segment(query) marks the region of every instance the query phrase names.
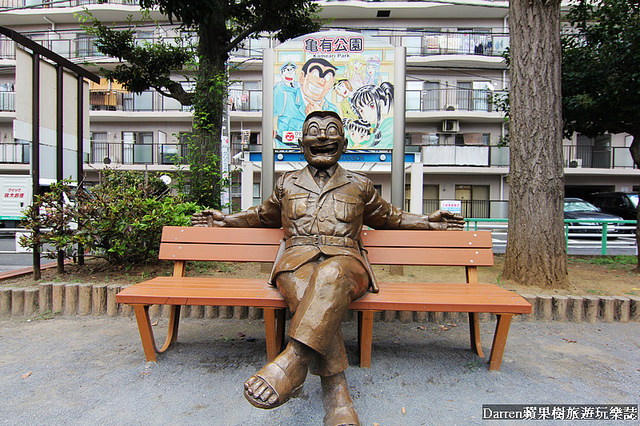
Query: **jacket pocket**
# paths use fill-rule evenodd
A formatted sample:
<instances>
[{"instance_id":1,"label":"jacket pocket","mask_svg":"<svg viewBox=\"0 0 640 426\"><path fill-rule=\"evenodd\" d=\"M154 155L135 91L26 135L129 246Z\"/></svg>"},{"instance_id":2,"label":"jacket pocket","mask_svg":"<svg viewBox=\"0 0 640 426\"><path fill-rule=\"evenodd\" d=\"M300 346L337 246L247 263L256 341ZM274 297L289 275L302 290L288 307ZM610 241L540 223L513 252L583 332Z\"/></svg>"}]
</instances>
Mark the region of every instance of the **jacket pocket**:
<instances>
[{"instance_id":1,"label":"jacket pocket","mask_svg":"<svg viewBox=\"0 0 640 426\"><path fill-rule=\"evenodd\" d=\"M301 193L297 194L292 194L288 195L286 199L285 210L288 218L293 219L298 219L306 214L307 207L309 194L307 193Z\"/></svg>"},{"instance_id":2,"label":"jacket pocket","mask_svg":"<svg viewBox=\"0 0 640 426\"><path fill-rule=\"evenodd\" d=\"M362 202L361 204L358 198L347 195L337 193L333 195L335 215L338 220L344 222L351 222L360 214L362 214L363 208Z\"/></svg>"}]
</instances>

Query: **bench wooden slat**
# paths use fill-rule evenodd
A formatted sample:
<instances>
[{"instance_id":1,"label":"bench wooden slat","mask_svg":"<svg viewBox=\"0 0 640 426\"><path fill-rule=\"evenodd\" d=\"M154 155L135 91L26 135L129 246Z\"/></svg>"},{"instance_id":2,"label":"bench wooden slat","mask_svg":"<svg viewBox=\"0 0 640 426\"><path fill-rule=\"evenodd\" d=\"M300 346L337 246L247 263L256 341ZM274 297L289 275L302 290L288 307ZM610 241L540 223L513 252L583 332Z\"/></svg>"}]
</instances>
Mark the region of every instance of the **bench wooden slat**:
<instances>
[{"instance_id":1,"label":"bench wooden slat","mask_svg":"<svg viewBox=\"0 0 640 426\"><path fill-rule=\"evenodd\" d=\"M273 262L278 251L279 245L252 245L250 248L245 245L231 244L163 243L160 248L159 257L162 260L210 260L214 258L218 261L261 262Z\"/></svg>"},{"instance_id":2,"label":"bench wooden slat","mask_svg":"<svg viewBox=\"0 0 640 426\"><path fill-rule=\"evenodd\" d=\"M369 260L373 264L405 265L442 266L454 265L467 266L489 266L493 265L493 254L492 249L480 249L474 250L450 248L430 248L408 247L373 247L367 248Z\"/></svg>"},{"instance_id":3,"label":"bench wooden slat","mask_svg":"<svg viewBox=\"0 0 640 426\"><path fill-rule=\"evenodd\" d=\"M478 284L471 286L464 284L438 284L420 285L416 283L395 283L381 282L380 286L381 290L378 294L369 293L351 303L350 309L375 310L401 310L455 312L487 312L520 314L530 312L530 305L521 297L493 284ZM192 277L184 277L177 279L170 277L160 277L125 289L117 295L117 302L131 304L164 304L230 306L287 307L279 292L274 288L267 285L263 280Z\"/></svg>"},{"instance_id":4,"label":"bench wooden slat","mask_svg":"<svg viewBox=\"0 0 640 426\"><path fill-rule=\"evenodd\" d=\"M485 249L481 248L473 250L458 248L383 247L382 247L367 248L371 264L429 265L440 266L454 265L477 266L493 266L493 254L491 249ZM163 260L210 260L213 256L218 261L263 262L271 262L275 259L279 245L254 245L249 248L245 245L229 244L172 243L163 243L160 249L159 258Z\"/></svg>"},{"instance_id":5,"label":"bench wooden slat","mask_svg":"<svg viewBox=\"0 0 640 426\"><path fill-rule=\"evenodd\" d=\"M380 230L368 231L362 231L362 241L366 248L380 247L418 247L461 248L492 248L492 242L491 233L486 231L464 231L460 232L442 231L429 231L425 236L425 231L419 230L403 230L400 232L396 230Z\"/></svg>"},{"instance_id":6,"label":"bench wooden slat","mask_svg":"<svg viewBox=\"0 0 640 426\"><path fill-rule=\"evenodd\" d=\"M278 245L283 234L281 229L267 228L214 228L165 226L163 230L161 242L170 242L227 244L260 245Z\"/></svg>"}]
</instances>

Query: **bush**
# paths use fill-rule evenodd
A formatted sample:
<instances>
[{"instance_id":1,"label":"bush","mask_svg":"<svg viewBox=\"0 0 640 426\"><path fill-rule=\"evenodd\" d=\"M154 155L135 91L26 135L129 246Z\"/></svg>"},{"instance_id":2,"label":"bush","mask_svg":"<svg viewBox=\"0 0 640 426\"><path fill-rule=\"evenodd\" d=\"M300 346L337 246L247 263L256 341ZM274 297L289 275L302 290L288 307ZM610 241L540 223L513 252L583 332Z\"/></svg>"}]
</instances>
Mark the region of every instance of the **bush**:
<instances>
[{"instance_id":1,"label":"bush","mask_svg":"<svg viewBox=\"0 0 640 426\"><path fill-rule=\"evenodd\" d=\"M20 222L27 229L35 232L21 236L19 243L24 247L30 247L38 252L42 252L49 258L56 258L59 251L69 258L74 246L77 223L77 205L69 201L72 194L72 189L68 180L64 180L57 183L52 184L49 192L34 196L34 202L24 210L24 219ZM63 272L64 264L60 259L58 266L59 272ZM48 246L47 250L43 251L44 245Z\"/></svg>"},{"instance_id":2,"label":"bush","mask_svg":"<svg viewBox=\"0 0 640 426\"><path fill-rule=\"evenodd\" d=\"M156 176L146 175L140 172L105 171L103 178L103 182L78 196L80 201L79 228L76 240L82 243L96 255L106 258L109 262L120 264L146 263L157 258L163 226L189 226L191 214L201 209L193 202L183 202L182 197L170 195L167 186Z\"/></svg>"}]
</instances>

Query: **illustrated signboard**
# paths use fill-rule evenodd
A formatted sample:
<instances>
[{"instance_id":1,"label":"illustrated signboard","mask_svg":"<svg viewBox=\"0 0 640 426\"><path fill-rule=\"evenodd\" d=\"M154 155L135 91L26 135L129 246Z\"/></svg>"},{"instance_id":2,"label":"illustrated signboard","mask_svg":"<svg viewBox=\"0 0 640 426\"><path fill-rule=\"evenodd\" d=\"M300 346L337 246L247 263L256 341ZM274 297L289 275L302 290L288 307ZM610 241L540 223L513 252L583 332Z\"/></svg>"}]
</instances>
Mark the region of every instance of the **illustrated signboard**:
<instances>
[{"instance_id":1,"label":"illustrated signboard","mask_svg":"<svg viewBox=\"0 0 640 426\"><path fill-rule=\"evenodd\" d=\"M352 32L329 31L308 34L291 40L274 49L274 139L274 149L297 149L302 132L302 124L307 114L315 110L330 110L338 113L343 120L349 149L361 149L388 150L393 148L393 103L394 99L393 74L394 48L380 39Z\"/></svg>"}]
</instances>

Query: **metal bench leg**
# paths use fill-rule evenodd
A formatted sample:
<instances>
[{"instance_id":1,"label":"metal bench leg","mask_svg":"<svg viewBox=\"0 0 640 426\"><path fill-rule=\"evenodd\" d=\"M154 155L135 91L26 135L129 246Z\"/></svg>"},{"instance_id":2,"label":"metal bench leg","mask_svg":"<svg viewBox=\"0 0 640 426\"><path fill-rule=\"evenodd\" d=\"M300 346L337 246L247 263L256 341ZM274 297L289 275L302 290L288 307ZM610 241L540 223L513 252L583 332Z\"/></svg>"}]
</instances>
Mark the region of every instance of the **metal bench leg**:
<instances>
[{"instance_id":1,"label":"metal bench leg","mask_svg":"<svg viewBox=\"0 0 640 426\"><path fill-rule=\"evenodd\" d=\"M143 347L145 356L147 362L156 362L156 358L155 354L156 350L155 342L149 316L148 312L149 308L149 305L133 305L134 310Z\"/></svg>"},{"instance_id":2,"label":"metal bench leg","mask_svg":"<svg viewBox=\"0 0 640 426\"><path fill-rule=\"evenodd\" d=\"M469 315L470 340L471 346L471 350L477 355L482 358L484 358L484 354L482 349L481 342L479 323L479 314L470 312Z\"/></svg>"},{"instance_id":3,"label":"metal bench leg","mask_svg":"<svg viewBox=\"0 0 640 426\"><path fill-rule=\"evenodd\" d=\"M179 325L180 313L180 305L170 305L169 322L166 340L161 349L157 350L158 353L164 353L177 339Z\"/></svg>"},{"instance_id":4,"label":"metal bench leg","mask_svg":"<svg viewBox=\"0 0 640 426\"><path fill-rule=\"evenodd\" d=\"M360 368L370 368L371 364L372 336L373 319L374 313L373 311L358 311L358 343L360 359Z\"/></svg>"},{"instance_id":5,"label":"metal bench leg","mask_svg":"<svg viewBox=\"0 0 640 426\"><path fill-rule=\"evenodd\" d=\"M286 309L280 308L264 308L265 334L267 354L267 360L272 361L278 355L282 348L282 344L284 339L284 326Z\"/></svg>"},{"instance_id":6,"label":"metal bench leg","mask_svg":"<svg viewBox=\"0 0 640 426\"><path fill-rule=\"evenodd\" d=\"M495 371L500 370L503 355L509 330L511 321L513 314L497 314L497 319L496 330L494 336L490 357L490 365L489 370Z\"/></svg>"}]
</instances>

